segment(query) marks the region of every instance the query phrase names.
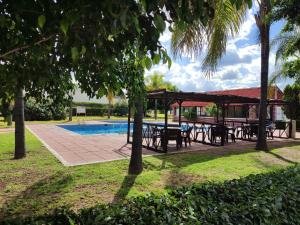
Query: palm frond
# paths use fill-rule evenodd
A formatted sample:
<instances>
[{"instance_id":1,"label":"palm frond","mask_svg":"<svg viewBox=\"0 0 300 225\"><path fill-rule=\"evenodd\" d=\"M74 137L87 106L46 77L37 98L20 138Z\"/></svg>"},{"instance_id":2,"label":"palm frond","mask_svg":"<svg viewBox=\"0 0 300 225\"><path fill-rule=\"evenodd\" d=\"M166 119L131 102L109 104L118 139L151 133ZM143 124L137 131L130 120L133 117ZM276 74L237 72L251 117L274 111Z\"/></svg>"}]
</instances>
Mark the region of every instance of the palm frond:
<instances>
[{"instance_id":1,"label":"palm frond","mask_svg":"<svg viewBox=\"0 0 300 225\"><path fill-rule=\"evenodd\" d=\"M207 38L207 31L205 27L199 21L195 21L192 25L188 25L190 26L184 28L180 28L176 23L173 29L175 30L174 31L172 35L171 48L174 55L176 57L180 54L189 55L187 56L194 57L198 57L201 53L204 45Z\"/></svg>"},{"instance_id":2,"label":"palm frond","mask_svg":"<svg viewBox=\"0 0 300 225\"><path fill-rule=\"evenodd\" d=\"M288 77L288 76L285 70L285 67L281 66L273 72L270 78L269 85L269 86L275 84L276 82L277 81L281 79L287 79Z\"/></svg>"},{"instance_id":3,"label":"palm frond","mask_svg":"<svg viewBox=\"0 0 300 225\"><path fill-rule=\"evenodd\" d=\"M244 5L238 10L233 6L229 0L223 1L218 1L216 5L215 17L212 21L210 25L208 49L206 56L203 62L203 68L206 72L215 71L219 61L224 54L226 50L227 43L229 38L235 36L239 31L240 26L244 21L246 15L247 5Z\"/></svg>"},{"instance_id":4,"label":"palm frond","mask_svg":"<svg viewBox=\"0 0 300 225\"><path fill-rule=\"evenodd\" d=\"M207 26L204 26L201 21L197 21L190 25L184 26L175 24L172 36L172 51L175 56L183 54L197 58L202 54L205 46L207 46L207 52L202 63L202 68L208 73L215 70L220 59L225 54L227 43L229 38L237 34L241 25L245 19L247 7L246 3L237 10L235 6L233 6L230 0L215 0L215 14L213 19L208 22Z\"/></svg>"},{"instance_id":5,"label":"palm frond","mask_svg":"<svg viewBox=\"0 0 300 225\"><path fill-rule=\"evenodd\" d=\"M290 48L293 47L293 44L296 43L299 38L300 34L299 29L298 31L297 29L292 32L282 32L276 37L272 40L271 45L272 47L277 46L277 50L275 56L275 60L276 64L279 60L283 60L285 59L285 55L289 50L290 52Z\"/></svg>"}]
</instances>

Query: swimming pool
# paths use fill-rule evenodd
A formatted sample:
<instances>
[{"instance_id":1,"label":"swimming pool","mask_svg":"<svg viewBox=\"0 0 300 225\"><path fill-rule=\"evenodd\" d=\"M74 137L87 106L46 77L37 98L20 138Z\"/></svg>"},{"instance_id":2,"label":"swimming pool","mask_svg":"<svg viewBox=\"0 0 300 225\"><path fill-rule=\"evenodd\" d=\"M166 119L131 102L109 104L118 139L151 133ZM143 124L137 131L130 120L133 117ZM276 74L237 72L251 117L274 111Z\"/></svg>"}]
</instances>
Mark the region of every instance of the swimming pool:
<instances>
[{"instance_id":1,"label":"swimming pool","mask_svg":"<svg viewBox=\"0 0 300 225\"><path fill-rule=\"evenodd\" d=\"M115 123L111 124L90 124L70 125L57 125L60 127L78 134L82 135L86 135L105 134L126 134L127 132L127 123ZM132 130L132 126L131 124L131 128Z\"/></svg>"}]
</instances>

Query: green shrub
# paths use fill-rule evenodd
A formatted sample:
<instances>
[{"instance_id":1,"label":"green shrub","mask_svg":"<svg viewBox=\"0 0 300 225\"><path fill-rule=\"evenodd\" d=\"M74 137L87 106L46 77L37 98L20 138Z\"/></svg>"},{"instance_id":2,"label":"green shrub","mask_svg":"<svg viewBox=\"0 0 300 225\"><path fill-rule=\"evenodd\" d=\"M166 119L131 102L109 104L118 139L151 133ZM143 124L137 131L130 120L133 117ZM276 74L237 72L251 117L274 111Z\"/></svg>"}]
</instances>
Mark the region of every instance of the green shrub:
<instances>
[{"instance_id":1,"label":"green shrub","mask_svg":"<svg viewBox=\"0 0 300 225\"><path fill-rule=\"evenodd\" d=\"M205 107L205 111L208 116L212 116L213 117L217 116L218 112L217 107L217 105L213 103L211 104L210 104Z\"/></svg>"},{"instance_id":2,"label":"green shrub","mask_svg":"<svg viewBox=\"0 0 300 225\"><path fill-rule=\"evenodd\" d=\"M122 224L188 224L238 224L242 225L267 224L274 225L279 224L300 225L300 165L284 170L282 170L268 174L253 175L237 180L233 180L218 184L193 185L176 189L165 195L160 195L150 194L144 197L138 197L129 199L125 202L111 205L100 205L90 208L81 210L78 214L65 209L59 210L50 215L33 218L22 219L18 218L0 223L1 225L32 224L77 224L81 225Z\"/></svg>"},{"instance_id":3,"label":"green shrub","mask_svg":"<svg viewBox=\"0 0 300 225\"><path fill-rule=\"evenodd\" d=\"M66 116L65 107L61 104L55 104L50 101L45 102L41 103L35 101L34 99L30 98L25 102L24 111L25 116L25 120L30 121L36 121L57 120L62 120L66 118Z\"/></svg>"},{"instance_id":4,"label":"green shrub","mask_svg":"<svg viewBox=\"0 0 300 225\"><path fill-rule=\"evenodd\" d=\"M106 114L107 110L108 109L102 108L86 108L86 114L89 116L104 116Z\"/></svg>"},{"instance_id":5,"label":"green shrub","mask_svg":"<svg viewBox=\"0 0 300 225\"><path fill-rule=\"evenodd\" d=\"M106 104L97 103L89 102L73 102L72 105L73 107L80 106L84 106L88 108L105 108L105 106Z\"/></svg>"},{"instance_id":6,"label":"green shrub","mask_svg":"<svg viewBox=\"0 0 300 225\"><path fill-rule=\"evenodd\" d=\"M188 108L188 111L184 112L183 115L187 120L191 121L195 121L197 118L197 114L196 107L191 107L193 108Z\"/></svg>"},{"instance_id":7,"label":"green shrub","mask_svg":"<svg viewBox=\"0 0 300 225\"><path fill-rule=\"evenodd\" d=\"M128 105L125 103L118 103L114 105L113 108L113 114L117 116L124 116L128 114Z\"/></svg>"}]
</instances>

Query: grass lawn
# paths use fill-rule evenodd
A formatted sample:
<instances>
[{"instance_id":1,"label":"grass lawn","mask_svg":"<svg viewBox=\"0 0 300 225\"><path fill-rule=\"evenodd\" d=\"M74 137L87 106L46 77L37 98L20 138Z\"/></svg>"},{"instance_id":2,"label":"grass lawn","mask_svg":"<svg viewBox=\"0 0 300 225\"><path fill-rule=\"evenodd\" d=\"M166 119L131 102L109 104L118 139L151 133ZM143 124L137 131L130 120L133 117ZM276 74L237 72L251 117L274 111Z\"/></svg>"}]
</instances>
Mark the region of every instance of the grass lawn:
<instances>
[{"instance_id":1,"label":"grass lawn","mask_svg":"<svg viewBox=\"0 0 300 225\"><path fill-rule=\"evenodd\" d=\"M74 167L65 167L27 130L27 158L20 160L13 160L14 138L13 132L0 134L0 219L16 215L40 214L48 212L54 208L66 205L76 209L87 207L100 203L119 201L130 196L142 195L148 192L164 193L173 187L185 185L195 182L221 182L225 180L243 177L251 174L264 173L288 166L300 161L300 142L291 143L288 147L273 148L271 152L257 152L252 149L236 150L219 148L201 152L156 156L144 158L144 172L138 176L127 176L128 160L124 160Z\"/></svg>"}]
</instances>

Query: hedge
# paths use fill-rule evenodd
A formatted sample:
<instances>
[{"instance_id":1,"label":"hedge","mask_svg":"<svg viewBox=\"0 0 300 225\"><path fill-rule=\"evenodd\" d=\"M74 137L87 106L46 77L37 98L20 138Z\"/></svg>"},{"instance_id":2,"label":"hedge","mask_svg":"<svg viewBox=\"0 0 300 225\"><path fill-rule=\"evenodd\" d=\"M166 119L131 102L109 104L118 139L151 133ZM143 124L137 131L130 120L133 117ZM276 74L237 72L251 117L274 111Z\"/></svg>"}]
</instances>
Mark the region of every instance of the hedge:
<instances>
[{"instance_id":1,"label":"hedge","mask_svg":"<svg viewBox=\"0 0 300 225\"><path fill-rule=\"evenodd\" d=\"M1 225L34 224L49 224L53 225L68 224L88 225L115 224L137 224L141 225L148 224L216 224L238 224L242 225L261 224L283 224L296 225L300 224L300 165L268 174L253 175L237 180L227 181L223 183L215 184L193 185L176 189L165 195L161 195L149 194L148 196L131 198L122 203L109 205L98 205L94 207L82 210L76 214L72 210L64 209L56 210L53 214L38 217L34 217L23 219L18 218L0 223Z\"/></svg>"},{"instance_id":2,"label":"hedge","mask_svg":"<svg viewBox=\"0 0 300 225\"><path fill-rule=\"evenodd\" d=\"M28 121L37 121L58 120L63 120L66 118L66 114L64 105L61 103L54 103L50 101L49 101L42 103L36 102L32 97L25 102L24 109L25 120Z\"/></svg>"},{"instance_id":3,"label":"hedge","mask_svg":"<svg viewBox=\"0 0 300 225\"><path fill-rule=\"evenodd\" d=\"M73 104L72 115L75 116L76 114L76 106L82 106L86 107L86 115L89 116L103 116L108 114L109 105L107 104L94 103L80 102L73 102ZM111 115L118 116L126 116L128 113L128 107L127 103L117 103L111 106Z\"/></svg>"}]
</instances>

